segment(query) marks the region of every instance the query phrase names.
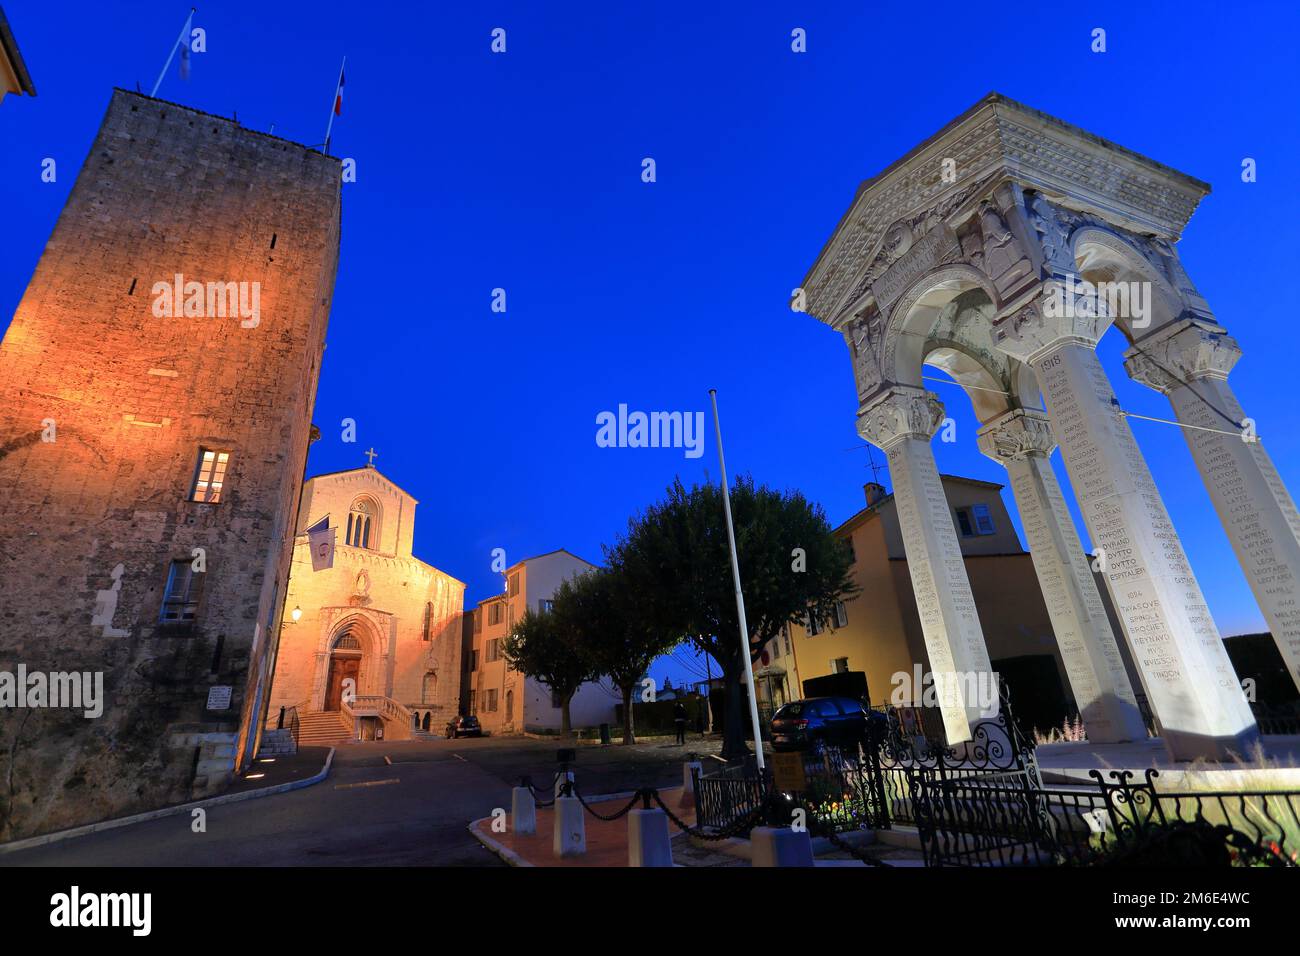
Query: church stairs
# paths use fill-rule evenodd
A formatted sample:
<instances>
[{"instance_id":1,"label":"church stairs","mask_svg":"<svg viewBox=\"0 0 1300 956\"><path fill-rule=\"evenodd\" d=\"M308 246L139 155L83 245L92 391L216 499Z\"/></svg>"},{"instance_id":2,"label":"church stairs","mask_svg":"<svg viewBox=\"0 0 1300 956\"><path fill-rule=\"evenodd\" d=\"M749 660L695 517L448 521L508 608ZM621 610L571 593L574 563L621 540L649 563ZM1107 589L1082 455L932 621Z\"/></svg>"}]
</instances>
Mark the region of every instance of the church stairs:
<instances>
[{"instance_id":1,"label":"church stairs","mask_svg":"<svg viewBox=\"0 0 1300 956\"><path fill-rule=\"evenodd\" d=\"M331 746L350 741L353 736L352 729L339 711L326 711L324 712L309 712L300 714L300 721L298 747L323 746Z\"/></svg>"}]
</instances>

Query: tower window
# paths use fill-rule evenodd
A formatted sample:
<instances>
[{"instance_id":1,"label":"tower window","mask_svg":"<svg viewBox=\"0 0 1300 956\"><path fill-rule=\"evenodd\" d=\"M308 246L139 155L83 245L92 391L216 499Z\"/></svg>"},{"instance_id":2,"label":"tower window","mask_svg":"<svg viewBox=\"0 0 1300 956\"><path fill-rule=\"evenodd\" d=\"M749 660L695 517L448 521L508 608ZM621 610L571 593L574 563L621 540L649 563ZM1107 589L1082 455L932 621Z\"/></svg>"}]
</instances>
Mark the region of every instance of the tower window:
<instances>
[{"instance_id":1,"label":"tower window","mask_svg":"<svg viewBox=\"0 0 1300 956\"><path fill-rule=\"evenodd\" d=\"M231 452L201 448L190 496L191 501L210 503L218 503L221 499L226 474L231 456Z\"/></svg>"},{"instance_id":2,"label":"tower window","mask_svg":"<svg viewBox=\"0 0 1300 956\"><path fill-rule=\"evenodd\" d=\"M378 544L378 506L368 498L359 498L352 505L349 513L345 541L350 546L369 549Z\"/></svg>"},{"instance_id":3,"label":"tower window","mask_svg":"<svg viewBox=\"0 0 1300 956\"><path fill-rule=\"evenodd\" d=\"M193 621L196 615L197 605L197 588L191 561L187 559L179 559L171 562L164 592L163 601L159 620L163 623L176 623Z\"/></svg>"}]
</instances>

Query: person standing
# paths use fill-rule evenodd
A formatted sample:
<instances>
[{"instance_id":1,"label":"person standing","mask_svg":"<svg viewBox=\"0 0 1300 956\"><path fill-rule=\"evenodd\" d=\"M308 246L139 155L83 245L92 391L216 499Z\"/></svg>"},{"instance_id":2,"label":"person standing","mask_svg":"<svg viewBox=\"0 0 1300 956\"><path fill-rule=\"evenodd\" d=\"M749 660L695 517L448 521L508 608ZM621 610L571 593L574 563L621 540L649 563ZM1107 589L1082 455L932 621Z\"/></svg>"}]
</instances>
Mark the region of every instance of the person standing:
<instances>
[{"instance_id":1,"label":"person standing","mask_svg":"<svg viewBox=\"0 0 1300 956\"><path fill-rule=\"evenodd\" d=\"M682 702L678 699L674 705L673 713L676 729L677 745L685 745L685 731L687 719L687 712Z\"/></svg>"}]
</instances>

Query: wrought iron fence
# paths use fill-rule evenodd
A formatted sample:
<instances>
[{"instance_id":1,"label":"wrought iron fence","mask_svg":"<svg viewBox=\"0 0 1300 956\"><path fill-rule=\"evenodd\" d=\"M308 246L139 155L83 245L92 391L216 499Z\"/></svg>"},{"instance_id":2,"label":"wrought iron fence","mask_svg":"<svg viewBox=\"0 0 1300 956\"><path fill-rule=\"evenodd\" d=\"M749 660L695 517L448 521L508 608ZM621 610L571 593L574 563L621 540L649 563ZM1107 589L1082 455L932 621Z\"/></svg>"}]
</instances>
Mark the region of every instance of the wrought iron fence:
<instances>
[{"instance_id":1,"label":"wrought iron fence","mask_svg":"<svg viewBox=\"0 0 1300 956\"><path fill-rule=\"evenodd\" d=\"M927 866L1087 865L1118 864L1296 866L1300 856L1300 791L1233 792L1159 791L1154 783L1159 772L1148 770L1142 783L1134 782L1131 771L1111 771L1107 781L1098 770L1090 772L1097 786L1043 788L1018 775L999 781L992 776L942 779L932 772L920 773L915 776L917 825Z\"/></svg>"}]
</instances>

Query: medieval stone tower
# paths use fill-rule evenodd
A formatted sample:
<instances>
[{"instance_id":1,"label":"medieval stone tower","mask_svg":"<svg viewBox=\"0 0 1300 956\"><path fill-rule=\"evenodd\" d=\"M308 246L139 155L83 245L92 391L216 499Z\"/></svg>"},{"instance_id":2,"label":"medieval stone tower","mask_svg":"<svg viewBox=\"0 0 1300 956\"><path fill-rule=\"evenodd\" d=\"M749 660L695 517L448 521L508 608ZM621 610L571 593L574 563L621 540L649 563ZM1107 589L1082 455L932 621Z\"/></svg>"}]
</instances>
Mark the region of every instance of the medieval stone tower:
<instances>
[{"instance_id":1,"label":"medieval stone tower","mask_svg":"<svg viewBox=\"0 0 1300 956\"><path fill-rule=\"evenodd\" d=\"M0 839L11 839L201 796L218 788L253 755L271 676L339 247L341 218L339 162L316 151L183 106L118 90L0 348L0 673L103 672L102 716L86 717L81 709L11 706L0 710Z\"/></svg>"}]
</instances>

